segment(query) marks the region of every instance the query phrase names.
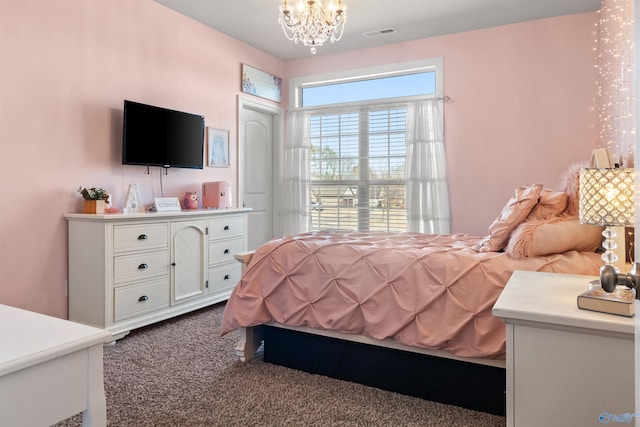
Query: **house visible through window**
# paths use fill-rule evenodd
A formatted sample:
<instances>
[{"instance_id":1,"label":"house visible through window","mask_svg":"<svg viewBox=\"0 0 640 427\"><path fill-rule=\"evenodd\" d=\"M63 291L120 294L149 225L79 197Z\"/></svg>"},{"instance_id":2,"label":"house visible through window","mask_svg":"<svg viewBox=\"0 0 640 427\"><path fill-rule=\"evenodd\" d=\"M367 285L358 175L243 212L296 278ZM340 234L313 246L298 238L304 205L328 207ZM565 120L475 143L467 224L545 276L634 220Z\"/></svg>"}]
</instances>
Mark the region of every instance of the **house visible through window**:
<instances>
[{"instance_id":1,"label":"house visible through window","mask_svg":"<svg viewBox=\"0 0 640 427\"><path fill-rule=\"evenodd\" d=\"M309 109L310 165L310 229L356 229L362 231L407 231L405 170L406 162L406 137L407 101L422 96L436 96L438 76L434 66L421 71L414 70L376 77L358 77L325 83L300 85L298 94L299 98L298 107Z\"/></svg>"}]
</instances>

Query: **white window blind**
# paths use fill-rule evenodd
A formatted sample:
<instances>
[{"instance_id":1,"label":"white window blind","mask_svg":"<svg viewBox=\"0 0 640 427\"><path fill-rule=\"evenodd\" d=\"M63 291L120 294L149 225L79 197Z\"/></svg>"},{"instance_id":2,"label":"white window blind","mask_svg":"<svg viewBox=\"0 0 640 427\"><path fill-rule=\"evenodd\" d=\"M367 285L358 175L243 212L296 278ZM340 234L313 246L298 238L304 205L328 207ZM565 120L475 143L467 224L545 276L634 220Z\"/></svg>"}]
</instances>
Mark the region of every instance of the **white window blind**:
<instances>
[{"instance_id":1,"label":"white window blind","mask_svg":"<svg viewBox=\"0 0 640 427\"><path fill-rule=\"evenodd\" d=\"M310 196L311 204L310 226L312 230L329 229L355 229L363 231L406 231L406 195L405 174L406 152L406 107L379 106L363 107L349 111L312 113L310 119L311 154L310 158L311 192Z\"/></svg>"},{"instance_id":2,"label":"white window blind","mask_svg":"<svg viewBox=\"0 0 640 427\"><path fill-rule=\"evenodd\" d=\"M284 229L296 222L289 216L300 216L304 221L292 230L348 229L401 231L446 230L440 226L447 214L440 206L448 206L446 190L442 128L442 115L425 117L423 109L416 110L416 105L442 99L442 58L427 59L299 77L290 79L290 119L299 115L305 117L306 125L286 134L291 138L292 154L285 159L285 174L290 177L291 188L282 198L292 200L291 215L283 217ZM296 161L298 151L308 159L302 168ZM432 173L435 167L439 173L435 193ZM423 151L426 145L431 151Z\"/></svg>"}]
</instances>

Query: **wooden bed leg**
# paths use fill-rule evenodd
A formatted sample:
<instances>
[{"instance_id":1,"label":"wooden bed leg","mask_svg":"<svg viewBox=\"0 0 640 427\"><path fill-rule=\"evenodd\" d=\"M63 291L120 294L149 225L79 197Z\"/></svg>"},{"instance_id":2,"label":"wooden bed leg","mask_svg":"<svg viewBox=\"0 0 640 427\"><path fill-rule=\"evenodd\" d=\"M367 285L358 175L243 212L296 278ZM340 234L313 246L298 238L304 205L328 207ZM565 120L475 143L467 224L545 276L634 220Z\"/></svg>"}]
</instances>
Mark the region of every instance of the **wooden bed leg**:
<instances>
[{"instance_id":1,"label":"wooden bed leg","mask_svg":"<svg viewBox=\"0 0 640 427\"><path fill-rule=\"evenodd\" d=\"M239 341L235 348L236 354L242 362L248 362L253 359L258 348L263 340L263 329L259 326L254 327L244 328L240 329L241 336Z\"/></svg>"},{"instance_id":2,"label":"wooden bed leg","mask_svg":"<svg viewBox=\"0 0 640 427\"><path fill-rule=\"evenodd\" d=\"M257 326L255 327L245 328L241 328L240 331L241 336L239 341L235 348L236 355L239 357L242 362L248 362L254 358L255 354L263 339L263 332L261 327ZM241 271L244 272L252 257L255 251L248 251L234 254L234 258L241 263Z\"/></svg>"}]
</instances>

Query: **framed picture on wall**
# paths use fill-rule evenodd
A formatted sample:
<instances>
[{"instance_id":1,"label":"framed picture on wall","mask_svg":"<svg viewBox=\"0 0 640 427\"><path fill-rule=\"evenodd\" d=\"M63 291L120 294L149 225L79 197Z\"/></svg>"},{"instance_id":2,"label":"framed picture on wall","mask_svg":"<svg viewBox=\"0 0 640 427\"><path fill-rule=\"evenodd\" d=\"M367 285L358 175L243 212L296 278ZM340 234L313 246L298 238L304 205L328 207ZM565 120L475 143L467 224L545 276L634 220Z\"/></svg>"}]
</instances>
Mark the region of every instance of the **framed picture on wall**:
<instances>
[{"instance_id":1,"label":"framed picture on wall","mask_svg":"<svg viewBox=\"0 0 640 427\"><path fill-rule=\"evenodd\" d=\"M244 64L242 64L242 71L241 88L242 92L261 97L276 102L281 102L282 94L282 78L278 77Z\"/></svg>"},{"instance_id":2,"label":"framed picture on wall","mask_svg":"<svg viewBox=\"0 0 640 427\"><path fill-rule=\"evenodd\" d=\"M212 167L229 167L229 131L217 129L211 127L207 127L207 166Z\"/></svg>"}]
</instances>

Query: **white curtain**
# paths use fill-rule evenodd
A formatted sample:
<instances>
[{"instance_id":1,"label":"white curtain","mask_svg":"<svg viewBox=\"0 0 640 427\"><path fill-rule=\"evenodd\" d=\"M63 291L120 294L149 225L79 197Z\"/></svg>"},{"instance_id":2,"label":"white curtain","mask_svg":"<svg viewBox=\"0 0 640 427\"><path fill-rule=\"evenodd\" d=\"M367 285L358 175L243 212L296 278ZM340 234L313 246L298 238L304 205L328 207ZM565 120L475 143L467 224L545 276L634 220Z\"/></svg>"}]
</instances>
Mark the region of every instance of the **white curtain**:
<instances>
[{"instance_id":1,"label":"white curtain","mask_svg":"<svg viewBox=\"0 0 640 427\"><path fill-rule=\"evenodd\" d=\"M408 231L432 234L450 234L450 214L443 131L443 122L441 101L435 99L414 102L408 105L407 118L407 162L406 166L407 180L407 213Z\"/></svg>"},{"instance_id":2,"label":"white curtain","mask_svg":"<svg viewBox=\"0 0 640 427\"><path fill-rule=\"evenodd\" d=\"M280 229L283 235L289 235L309 231L310 181L309 163L310 159L309 112L293 111L287 116L287 128L284 157L284 165L282 189L282 204L280 212Z\"/></svg>"}]
</instances>

